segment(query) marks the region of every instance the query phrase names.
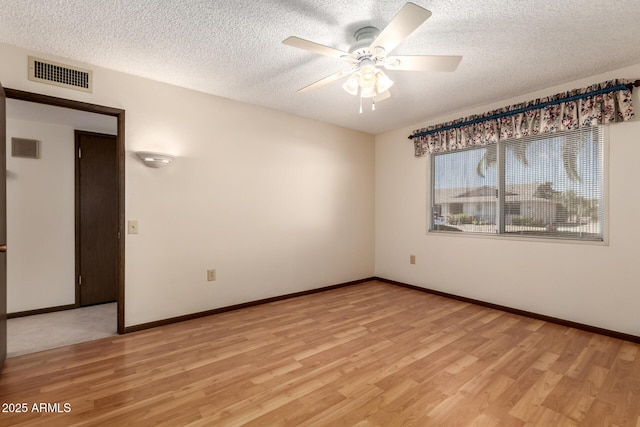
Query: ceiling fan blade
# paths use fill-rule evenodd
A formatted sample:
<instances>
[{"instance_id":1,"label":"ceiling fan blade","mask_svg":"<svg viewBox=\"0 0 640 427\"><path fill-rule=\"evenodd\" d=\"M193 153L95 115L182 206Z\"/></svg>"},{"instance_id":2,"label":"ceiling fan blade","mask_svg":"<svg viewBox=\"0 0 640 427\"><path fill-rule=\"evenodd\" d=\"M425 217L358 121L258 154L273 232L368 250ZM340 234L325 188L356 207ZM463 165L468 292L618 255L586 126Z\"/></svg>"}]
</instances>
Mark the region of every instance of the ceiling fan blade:
<instances>
[{"instance_id":1,"label":"ceiling fan blade","mask_svg":"<svg viewBox=\"0 0 640 427\"><path fill-rule=\"evenodd\" d=\"M371 52L376 47L380 46L384 48L387 54L389 53L399 44L414 31L431 16L431 12L413 3L409 2L403 6L388 25L382 31L370 46Z\"/></svg>"},{"instance_id":2,"label":"ceiling fan blade","mask_svg":"<svg viewBox=\"0 0 640 427\"><path fill-rule=\"evenodd\" d=\"M386 91L381 93L377 95L373 98L376 103L378 103L391 97L390 91L388 90Z\"/></svg>"},{"instance_id":3,"label":"ceiling fan blade","mask_svg":"<svg viewBox=\"0 0 640 427\"><path fill-rule=\"evenodd\" d=\"M307 86L302 88L297 91L299 93L305 93L316 89L326 85L342 78L352 73L355 69L346 69L337 72Z\"/></svg>"},{"instance_id":4,"label":"ceiling fan blade","mask_svg":"<svg viewBox=\"0 0 640 427\"><path fill-rule=\"evenodd\" d=\"M349 53L323 45L303 39L293 36L291 36L281 42L284 44L309 51L319 54L340 59L347 57L352 57Z\"/></svg>"},{"instance_id":5,"label":"ceiling fan blade","mask_svg":"<svg viewBox=\"0 0 640 427\"><path fill-rule=\"evenodd\" d=\"M462 56L393 56L387 57L384 63L384 67L388 70L415 71L451 72L455 70L462 59Z\"/></svg>"}]
</instances>

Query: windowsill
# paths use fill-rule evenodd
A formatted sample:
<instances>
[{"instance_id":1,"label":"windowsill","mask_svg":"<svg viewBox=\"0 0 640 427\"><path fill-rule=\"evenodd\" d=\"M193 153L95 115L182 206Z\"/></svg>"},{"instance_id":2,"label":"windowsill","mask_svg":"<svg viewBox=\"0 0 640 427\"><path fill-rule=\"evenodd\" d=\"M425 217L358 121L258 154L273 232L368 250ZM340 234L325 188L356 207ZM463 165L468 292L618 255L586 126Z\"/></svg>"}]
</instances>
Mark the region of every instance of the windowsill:
<instances>
[{"instance_id":1,"label":"windowsill","mask_svg":"<svg viewBox=\"0 0 640 427\"><path fill-rule=\"evenodd\" d=\"M602 240L589 240L567 239L563 239L555 237L548 237L542 236L534 237L530 237L514 234L500 234L478 233L470 233L447 231L438 231L428 230L426 234L428 236L450 236L458 238L488 239L495 240L521 241L530 242L564 244L585 245L604 246L609 246L608 240L606 237Z\"/></svg>"}]
</instances>

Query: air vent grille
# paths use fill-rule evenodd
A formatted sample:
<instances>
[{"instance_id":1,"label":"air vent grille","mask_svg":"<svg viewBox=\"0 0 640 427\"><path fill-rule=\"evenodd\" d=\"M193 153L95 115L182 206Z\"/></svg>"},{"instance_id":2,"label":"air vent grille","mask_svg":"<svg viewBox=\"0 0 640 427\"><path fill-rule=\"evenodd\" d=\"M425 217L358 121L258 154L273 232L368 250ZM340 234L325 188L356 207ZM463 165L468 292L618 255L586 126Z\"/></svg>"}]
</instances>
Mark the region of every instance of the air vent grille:
<instances>
[{"instance_id":1,"label":"air vent grille","mask_svg":"<svg viewBox=\"0 0 640 427\"><path fill-rule=\"evenodd\" d=\"M39 141L37 140L28 139L12 137L11 140L11 149L12 157L17 157L37 159L39 158Z\"/></svg>"},{"instance_id":2,"label":"air vent grille","mask_svg":"<svg viewBox=\"0 0 640 427\"><path fill-rule=\"evenodd\" d=\"M29 56L29 80L88 92L92 92L92 71L66 65Z\"/></svg>"}]
</instances>

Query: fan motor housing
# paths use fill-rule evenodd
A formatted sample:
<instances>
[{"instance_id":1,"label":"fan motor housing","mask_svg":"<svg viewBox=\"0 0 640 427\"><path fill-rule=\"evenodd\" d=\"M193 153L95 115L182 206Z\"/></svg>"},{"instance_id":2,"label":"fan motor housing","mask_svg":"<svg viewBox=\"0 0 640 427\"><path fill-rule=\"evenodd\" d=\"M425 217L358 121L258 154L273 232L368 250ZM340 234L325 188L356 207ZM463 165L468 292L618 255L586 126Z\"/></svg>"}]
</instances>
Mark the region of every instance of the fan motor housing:
<instances>
[{"instance_id":1,"label":"fan motor housing","mask_svg":"<svg viewBox=\"0 0 640 427\"><path fill-rule=\"evenodd\" d=\"M354 33L354 37L356 41L350 48L349 52L353 54L358 56L358 58L367 57L373 55L369 48L372 42L373 42L380 32L380 30L375 27L368 26L359 29Z\"/></svg>"}]
</instances>

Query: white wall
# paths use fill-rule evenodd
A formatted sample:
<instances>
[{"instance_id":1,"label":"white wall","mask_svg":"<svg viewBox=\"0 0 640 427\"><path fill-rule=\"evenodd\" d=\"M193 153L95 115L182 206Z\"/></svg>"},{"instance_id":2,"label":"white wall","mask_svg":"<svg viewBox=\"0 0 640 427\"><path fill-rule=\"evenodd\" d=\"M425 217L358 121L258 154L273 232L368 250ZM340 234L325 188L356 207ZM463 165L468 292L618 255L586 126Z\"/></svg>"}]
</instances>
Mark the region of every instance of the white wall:
<instances>
[{"instance_id":1,"label":"white wall","mask_svg":"<svg viewBox=\"0 0 640 427\"><path fill-rule=\"evenodd\" d=\"M7 119L7 243L9 247L7 277L7 309L9 313L74 303L74 150L73 128ZM11 158L10 146L11 137L17 137L40 140L40 159Z\"/></svg>"},{"instance_id":2,"label":"white wall","mask_svg":"<svg viewBox=\"0 0 640 427\"><path fill-rule=\"evenodd\" d=\"M535 93L464 111L376 136L376 276L462 296L630 334L640 335L640 272L638 268L638 246L640 242L638 183L638 162L640 158L640 120L610 125L609 176L609 236L607 244L586 244L515 240L511 238L458 236L427 233L429 157L414 158L412 142L406 138L415 129L521 102L614 78L637 78L640 74L640 65L551 88ZM409 265L409 254L416 254L416 265ZM633 99L637 110L640 106L637 89Z\"/></svg>"},{"instance_id":3,"label":"white wall","mask_svg":"<svg viewBox=\"0 0 640 427\"><path fill-rule=\"evenodd\" d=\"M27 81L27 55L33 53L0 43L0 81L2 86L126 109L126 218L140 221L140 234L126 236L125 325L129 326L254 300L370 277L374 271L374 147L373 136L259 107L236 102L92 66L94 73L94 94L89 94ZM143 166L133 153L139 150L169 152L179 157L165 169L151 169ZM217 268L217 282L206 282L206 268ZM36 52L39 56L67 63L74 63Z\"/></svg>"},{"instance_id":4,"label":"white wall","mask_svg":"<svg viewBox=\"0 0 640 427\"><path fill-rule=\"evenodd\" d=\"M12 313L71 304L75 304L75 241L74 175L75 165L74 130L79 129L111 133L115 133L116 125L114 118L82 112L77 112L55 107L35 105L31 103L8 99L7 104L7 220L8 267L7 312ZM38 139L40 151L38 159L28 159L11 156L11 137Z\"/></svg>"}]
</instances>

